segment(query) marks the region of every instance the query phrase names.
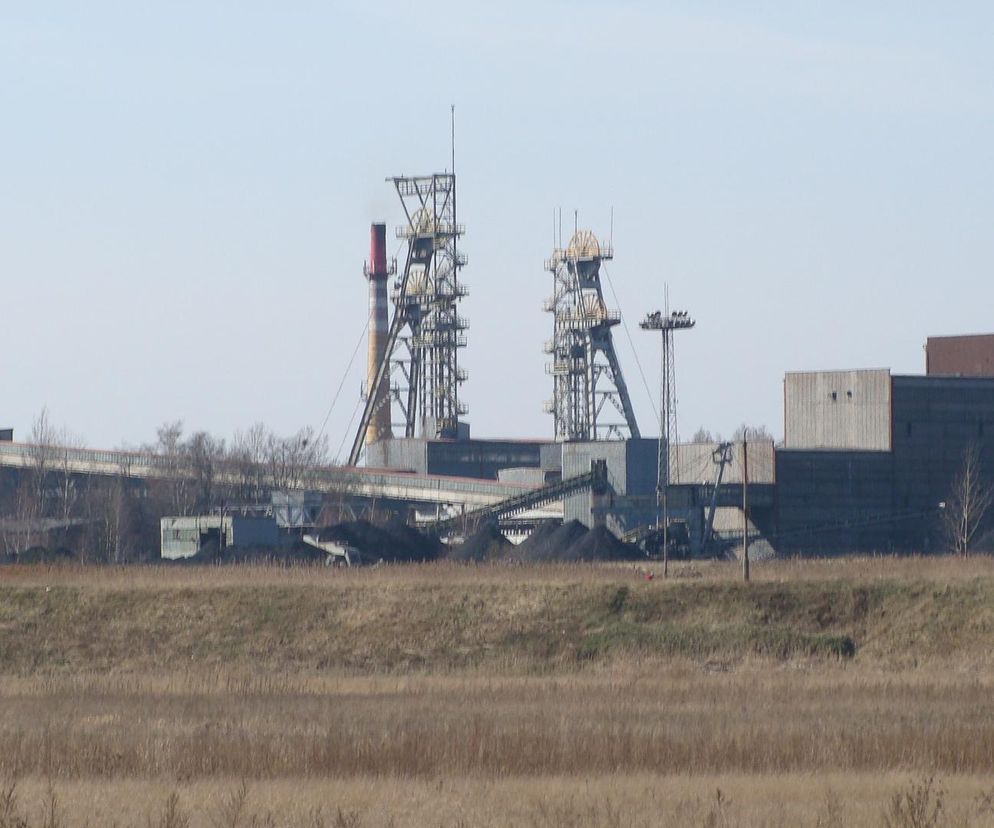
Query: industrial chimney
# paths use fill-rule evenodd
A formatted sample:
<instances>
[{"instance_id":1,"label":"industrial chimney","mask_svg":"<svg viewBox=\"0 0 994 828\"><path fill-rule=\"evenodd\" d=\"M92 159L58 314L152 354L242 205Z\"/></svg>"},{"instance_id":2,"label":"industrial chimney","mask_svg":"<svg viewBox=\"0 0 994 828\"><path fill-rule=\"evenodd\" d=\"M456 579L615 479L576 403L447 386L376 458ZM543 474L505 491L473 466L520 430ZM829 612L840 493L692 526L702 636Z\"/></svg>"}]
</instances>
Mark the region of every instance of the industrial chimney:
<instances>
[{"instance_id":1,"label":"industrial chimney","mask_svg":"<svg viewBox=\"0 0 994 828\"><path fill-rule=\"evenodd\" d=\"M386 224L374 223L370 229L370 260L364 269L369 285L368 367L367 376L367 389L372 392L379 366L386 357L389 332L387 281L392 269L388 265L386 253ZM388 374L382 381L373 404L374 412L366 429L365 442L367 446L380 440L392 437Z\"/></svg>"}]
</instances>

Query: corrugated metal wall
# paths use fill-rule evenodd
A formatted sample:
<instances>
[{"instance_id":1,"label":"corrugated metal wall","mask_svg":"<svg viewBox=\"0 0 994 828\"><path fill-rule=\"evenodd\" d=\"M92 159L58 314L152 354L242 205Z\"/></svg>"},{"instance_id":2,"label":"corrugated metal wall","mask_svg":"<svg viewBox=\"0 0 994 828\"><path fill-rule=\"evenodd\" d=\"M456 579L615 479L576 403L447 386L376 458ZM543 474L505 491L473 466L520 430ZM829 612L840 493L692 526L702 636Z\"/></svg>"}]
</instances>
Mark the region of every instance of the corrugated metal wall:
<instances>
[{"instance_id":1,"label":"corrugated metal wall","mask_svg":"<svg viewBox=\"0 0 994 828\"><path fill-rule=\"evenodd\" d=\"M422 474L427 474L427 444L425 440L417 438L393 438L379 441L367 447L366 452L366 465L370 468L412 471Z\"/></svg>"},{"instance_id":2,"label":"corrugated metal wall","mask_svg":"<svg viewBox=\"0 0 994 828\"><path fill-rule=\"evenodd\" d=\"M785 377L785 449L891 450L891 384L889 370L873 370L788 373Z\"/></svg>"},{"instance_id":3,"label":"corrugated metal wall","mask_svg":"<svg viewBox=\"0 0 994 828\"><path fill-rule=\"evenodd\" d=\"M658 441L652 437L621 441L604 441L562 444L563 479L588 472L593 459L604 459L607 464L608 481L614 492L610 512L609 525L620 532L651 520L654 511L658 446ZM589 526L591 521L589 492L580 492L566 497L564 504L564 520L577 520Z\"/></svg>"},{"instance_id":4,"label":"corrugated metal wall","mask_svg":"<svg viewBox=\"0 0 994 828\"><path fill-rule=\"evenodd\" d=\"M912 516L898 528L902 543L913 548L934 548L944 543L938 517L938 504L949 498L952 482L962 466L964 452L975 446L980 449L982 470L988 481L994 479L994 379L949 378L912 376L895 376L893 381L894 395L894 425L895 511Z\"/></svg>"},{"instance_id":5,"label":"corrugated metal wall","mask_svg":"<svg viewBox=\"0 0 994 828\"><path fill-rule=\"evenodd\" d=\"M850 551L887 551L894 547L892 513L893 489L893 455L887 452L779 450L777 454L777 552L814 554Z\"/></svg>"},{"instance_id":6,"label":"corrugated metal wall","mask_svg":"<svg viewBox=\"0 0 994 828\"><path fill-rule=\"evenodd\" d=\"M719 468L713 457L718 447L718 443L687 443L674 446L674 469L676 473L674 482L681 484L705 484L714 482ZM773 484L776 478L774 454L774 444L770 441L749 441L748 448L749 480L754 484ZM742 458L742 447L740 443L732 444L731 458L724 471L722 479L724 484L741 483L743 479Z\"/></svg>"}]
</instances>

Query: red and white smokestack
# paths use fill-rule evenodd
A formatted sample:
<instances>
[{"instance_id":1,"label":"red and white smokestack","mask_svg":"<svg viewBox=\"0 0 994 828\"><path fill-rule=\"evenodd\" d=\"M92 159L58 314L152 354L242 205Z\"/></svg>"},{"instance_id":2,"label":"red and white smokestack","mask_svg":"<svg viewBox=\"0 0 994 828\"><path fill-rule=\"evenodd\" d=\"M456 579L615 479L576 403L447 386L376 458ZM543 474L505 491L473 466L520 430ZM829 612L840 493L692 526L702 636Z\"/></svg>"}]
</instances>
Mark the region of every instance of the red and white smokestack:
<instances>
[{"instance_id":1,"label":"red and white smokestack","mask_svg":"<svg viewBox=\"0 0 994 828\"><path fill-rule=\"evenodd\" d=\"M368 367L367 376L367 388L371 391L380 365L386 357L389 329L387 287L389 272L386 253L386 225L374 223L370 229L370 259L364 271L369 283ZM389 376L386 376L373 403L376 409L367 427L365 438L366 445L392 437L391 420L391 409L389 399Z\"/></svg>"}]
</instances>

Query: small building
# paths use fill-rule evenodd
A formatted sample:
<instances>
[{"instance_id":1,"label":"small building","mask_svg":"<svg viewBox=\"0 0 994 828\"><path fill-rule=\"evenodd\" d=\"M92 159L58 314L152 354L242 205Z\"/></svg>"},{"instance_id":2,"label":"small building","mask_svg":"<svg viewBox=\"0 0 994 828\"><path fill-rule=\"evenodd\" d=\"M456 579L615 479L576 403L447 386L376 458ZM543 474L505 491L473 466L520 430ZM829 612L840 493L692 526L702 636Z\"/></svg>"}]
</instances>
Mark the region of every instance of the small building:
<instances>
[{"instance_id":1,"label":"small building","mask_svg":"<svg viewBox=\"0 0 994 828\"><path fill-rule=\"evenodd\" d=\"M985 377L994 377L994 334L929 337L926 342L926 374L930 376Z\"/></svg>"},{"instance_id":2,"label":"small building","mask_svg":"<svg viewBox=\"0 0 994 828\"><path fill-rule=\"evenodd\" d=\"M13 442L14 431L13 428L0 428L0 442Z\"/></svg>"},{"instance_id":3,"label":"small building","mask_svg":"<svg viewBox=\"0 0 994 828\"><path fill-rule=\"evenodd\" d=\"M267 546L278 546L282 542L276 519L269 517L245 517L237 515L199 515L201 516L163 517L160 522L161 538L161 558L172 560L193 557L205 546L213 545L220 549L236 547Z\"/></svg>"}]
</instances>

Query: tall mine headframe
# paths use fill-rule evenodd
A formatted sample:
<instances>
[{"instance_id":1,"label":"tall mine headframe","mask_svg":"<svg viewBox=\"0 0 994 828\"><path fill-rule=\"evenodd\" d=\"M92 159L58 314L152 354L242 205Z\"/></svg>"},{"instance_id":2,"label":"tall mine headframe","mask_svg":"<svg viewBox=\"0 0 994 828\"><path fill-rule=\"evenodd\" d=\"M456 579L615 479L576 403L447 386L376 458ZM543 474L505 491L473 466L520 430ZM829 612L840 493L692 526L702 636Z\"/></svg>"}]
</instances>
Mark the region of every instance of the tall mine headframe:
<instances>
[{"instance_id":1,"label":"tall mine headframe","mask_svg":"<svg viewBox=\"0 0 994 828\"><path fill-rule=\"evenodd\" d=\"M606 308L600 278L601 262L614 258L611 246L600 243L590 230L577 230L564 250L557 247L544 267L554 276L554 292L543 308L554 315L554 337L546 343L545 350L553 357L546 370L554 380L553 398L545 405L546 411L554 415L556 440L562 442L638 438L640 434L623 374L614 348L611 330L620 320L619 312Z\"/></svg>"},{"instance_id":2,"label":"tall mine headframe","mask_svg":"<svg viewBox=\"0 0 994 828\"><path fill-rule=\"evenodd\" d=\"M456 222L456 191L454 174L437 174L426 177L392 179L404 208L407 224L398 228L398 237L407 239L408 251L404 274L395 287L394 298L397 314L406 320L407 333L399 337L407 352L393 359L406 383L406 395L402 386L398 399L405 418L407 437L418 436L452 438L459 436L459 417L468 411L459 399L459 388L467 375L458 365L458 351L466 345L467 321L458 314L458 303L467 293L466 287L458 281L459 269L466 264L466 256L457 250L457 240L466 230Z\"/></svg>"},{"instance_id":3,"label":"tall mine headframe","mask_svg":"<svg viewBox=\"0 0 994 828\"><path fill-rule=\"evenodd\" d=\"M401 202L406 221L396 232L407 244L405 263L390 292L395 308L382 348L377 349L378 366L370 372L363 415L350 453L350 465L357 464L365 441L387 435L387 429L370 427L384 407L388 409L392 398L404 416L403 424L405 437L456 438L462 433L460 418L467 410L459 398L459 389L467 374L458 365L458 350L466 345L467 320L458 314L458 303L468 292L459 279L459 271L467 262L456 243L466 230L456 220L456 178L452 172L427 176L391 178ZM373 311L375 318L385 318L386 308Z\"/></svg>"}]
</instances>

